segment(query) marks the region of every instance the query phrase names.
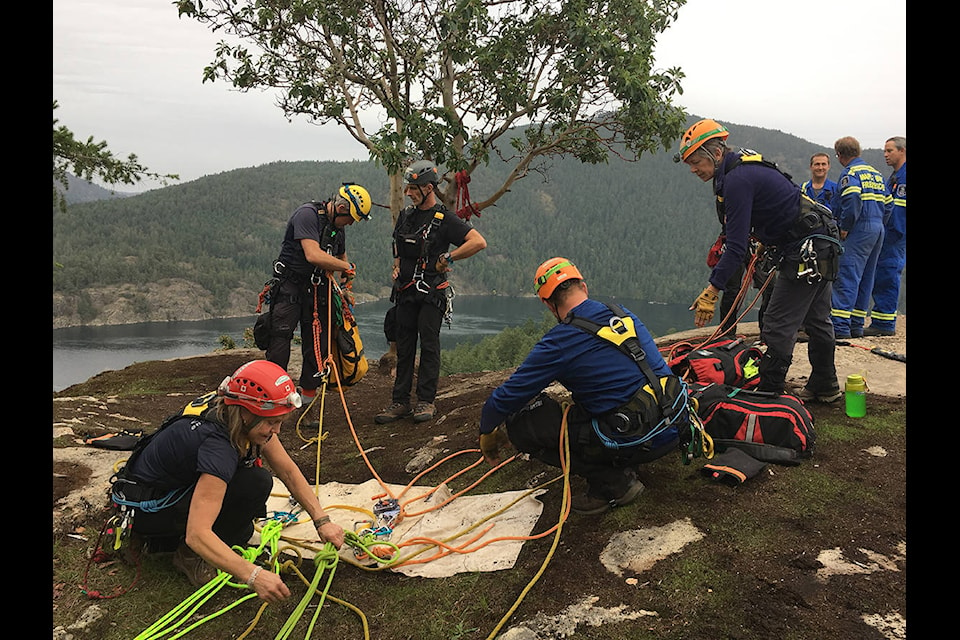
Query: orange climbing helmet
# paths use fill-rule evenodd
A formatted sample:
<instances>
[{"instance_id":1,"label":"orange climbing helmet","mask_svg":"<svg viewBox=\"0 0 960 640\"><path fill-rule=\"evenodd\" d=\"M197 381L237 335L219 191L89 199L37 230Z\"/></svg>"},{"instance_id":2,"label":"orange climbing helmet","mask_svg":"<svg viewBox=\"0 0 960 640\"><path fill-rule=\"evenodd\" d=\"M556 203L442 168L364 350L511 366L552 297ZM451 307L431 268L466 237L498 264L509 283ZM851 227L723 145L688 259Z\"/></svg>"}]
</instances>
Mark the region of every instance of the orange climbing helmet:
<instances>
[{"instance_id":1,"label":"orange climbing helmet","mask_svg":"<svg viewBox=\"0 0 960 640\"><path fill-rule=\"evenodd\" d=\"M583 279L582 275L575 265L564 257L554 257L542 263L537 269L535 279L535 291L541 299L546 300L550 298L557 287L561 282L572 279Z\"/></svg>"},{"instance_id":2,"label":"orange climbing helmet","mask_svg":"<svg viewBox=\"0 0 960 640\"><path fill-rule=\"evenodd\" d=\"M272 362L265 360L254 360L239 367L232 376L226 377L217 389L217 394L224 398L223 402L228 405L239 405L258 416L269 417L286 414L301 406L302 400L291 378L283 368Z\"/></svg>"},{"instance_id":3,"label":"orange climbing helmet","mask_svg":"<svg viewBox=\"0 0 960 640\"><path fill-rule=\"evenodd\" d=\"M688 128L681 139L679 151L674 157L674 162L678 162L684 161L706 141L715 138L725 139L729 136L729 132L724 126L712 119L702 119Z\"/></svg>"}]
</instances>

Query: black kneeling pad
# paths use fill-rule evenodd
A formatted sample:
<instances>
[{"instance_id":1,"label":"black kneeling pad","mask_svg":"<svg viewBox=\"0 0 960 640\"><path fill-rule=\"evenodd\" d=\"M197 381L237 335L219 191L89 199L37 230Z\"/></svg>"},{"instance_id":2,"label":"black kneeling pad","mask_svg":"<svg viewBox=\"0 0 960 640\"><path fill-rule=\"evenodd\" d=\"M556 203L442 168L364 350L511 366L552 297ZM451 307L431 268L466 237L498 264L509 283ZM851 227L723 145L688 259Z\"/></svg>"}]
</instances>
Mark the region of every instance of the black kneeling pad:
<instances>
[{"instance_id":1,"label":"black kneeling pad","mask_svg":"<svg viewBox=\"0 0 960 640\"><path fill-rule=\"evenodd\" d=\"M718 454L705 465L702 470L703 475L709 478L732 486L736 486L757 475L766 467L766 463L756 459L740 449L730 448L722 453Z\"/></svg>"}]
</instances>

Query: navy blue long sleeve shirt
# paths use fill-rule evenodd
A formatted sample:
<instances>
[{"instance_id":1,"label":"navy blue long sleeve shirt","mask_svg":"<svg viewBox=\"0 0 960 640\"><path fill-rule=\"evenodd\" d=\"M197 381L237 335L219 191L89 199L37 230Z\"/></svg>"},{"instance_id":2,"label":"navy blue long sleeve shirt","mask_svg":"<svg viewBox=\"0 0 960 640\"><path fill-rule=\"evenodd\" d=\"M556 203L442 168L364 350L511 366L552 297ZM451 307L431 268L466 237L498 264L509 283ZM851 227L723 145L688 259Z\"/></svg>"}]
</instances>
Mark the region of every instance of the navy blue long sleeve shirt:
<instances>
[{"instance_id":1,"label":"navy blue long sleeve shirt","mask_svg":"<svg viewBox=\"0 0 960 640\"><path fill-rule=\"evenodd\" d=\"M480 433L490 433L510 415L520 410L555 380L570 391L574 402L591 415L600 415L621 406L631 399L635 392L648 381L635 362L611 344L574 326L562 323L550 329L533 348L524 361L512 375L492 393L485 403L481 414ZM652 337L641 321L630 311L626 310L634 322L638 338L653 372L659 376L671 374ZM603 302L588 299L573 309L573 314L605 325L613 315Z\"/></svg>"},{"instance_id":2,"label":"navy blue long sleeve shirt","mask_svg":"<svg viewBox=\"0 0 960 640\"><path fill-rule=\"evenodd\" d=\"M775 245L777 240L783 237L797 219L799 210L800 188L779 171L758 163L745 162L739 166L728 169L741 158L737 152L728 152L724 156L714 178L714 193L723 199L725 214L726 247L719 261L712 270L709 281L716 289L723 290L726 284L745 261L748 253L751 233L766 245Z\"/></svg>"}]
</instances>

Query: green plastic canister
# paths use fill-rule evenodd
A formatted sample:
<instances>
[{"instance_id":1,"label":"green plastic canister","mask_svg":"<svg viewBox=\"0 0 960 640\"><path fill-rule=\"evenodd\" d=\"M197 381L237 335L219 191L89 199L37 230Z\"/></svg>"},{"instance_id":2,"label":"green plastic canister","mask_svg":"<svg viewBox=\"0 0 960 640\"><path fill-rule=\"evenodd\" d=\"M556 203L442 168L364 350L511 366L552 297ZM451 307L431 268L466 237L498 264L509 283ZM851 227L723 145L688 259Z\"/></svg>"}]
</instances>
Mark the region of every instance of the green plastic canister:
<instances>
[{"instance_id":1,"label":"green plastic canister","mask_svg":"<svg viewBox=\"0 0 960 640\"><path fill-rule=\"evenodd\" d=\"M845 404L847 417L856 418L864 417L866 414L866 391L867 389L865 380L862 375L852 374L847 377L845 387Z\"/></svg>"}]
</instances>

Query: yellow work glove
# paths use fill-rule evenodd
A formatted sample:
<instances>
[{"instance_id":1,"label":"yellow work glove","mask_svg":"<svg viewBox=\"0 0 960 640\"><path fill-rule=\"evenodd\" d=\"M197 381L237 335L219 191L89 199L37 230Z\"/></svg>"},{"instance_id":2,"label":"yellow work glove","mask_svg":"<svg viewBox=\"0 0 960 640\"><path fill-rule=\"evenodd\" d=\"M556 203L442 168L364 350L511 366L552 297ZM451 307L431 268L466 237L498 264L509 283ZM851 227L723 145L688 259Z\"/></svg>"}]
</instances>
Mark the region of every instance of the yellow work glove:
<instances>
[{"instance_id":1,"label":"yellow work glove","mask_svg":"<svg viewBox=\"0 0 960 640\"><path fill-rule=\"evenodd\" d=\"M484 434L480 434L479 441L481 451L485 460L492 465L500 464L499 452L500 446L510 446L510 439L500 425L494 431Z\"/></svg>"},{"instance_id":2,"label":"yellow work glove","mask_svg":"<svg viewBox=\"0 0 960 640\"><path fill-rule=\"evenodd\" d=\"M704 327L714 317L716 303L719 298L719 294L715 292L708 285L694 301L689 310L695 311L695 325L698 327Z\"/></svg>"}]
</instances>

